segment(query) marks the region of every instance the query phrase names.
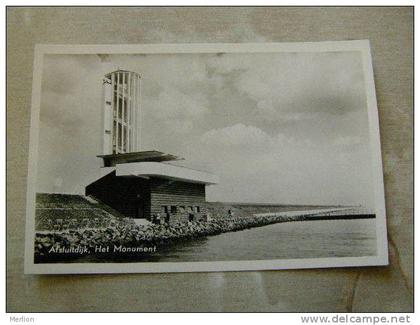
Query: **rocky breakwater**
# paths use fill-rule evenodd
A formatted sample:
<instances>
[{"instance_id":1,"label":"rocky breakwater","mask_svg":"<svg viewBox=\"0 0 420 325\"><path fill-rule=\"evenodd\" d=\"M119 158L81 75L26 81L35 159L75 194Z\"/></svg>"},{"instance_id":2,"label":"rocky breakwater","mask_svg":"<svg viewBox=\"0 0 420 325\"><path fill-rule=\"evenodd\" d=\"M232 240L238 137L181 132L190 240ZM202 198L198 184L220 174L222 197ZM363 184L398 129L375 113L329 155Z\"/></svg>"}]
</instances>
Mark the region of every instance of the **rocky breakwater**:
<instances>
[{"instance_id":1,"label":"rocky breakwater","mask_svg":"<svg viewBox=\"0 0 420 325\"><path fill-rule=\"evenodd\" d=\"M46 257L56 254L71 256L87 254L93 254L98 251L98 247L147 247L165 245L165 246L174 242L190 240L200 237L215 235L227 232L238 231L250 228L263 226L281 222L304 220L304 216L300 215L290 216L272 215L270 216L236 217L223 217L217 218L204 222L200 221L174 224L170 226L165 224L161 225L157 225L139 226L131 222L119 222L112 227L104 228L92 228L86 229L70 230L63 232L37 232L35 238L35 253L36 257Z\"/></svg>"}]
</instances>

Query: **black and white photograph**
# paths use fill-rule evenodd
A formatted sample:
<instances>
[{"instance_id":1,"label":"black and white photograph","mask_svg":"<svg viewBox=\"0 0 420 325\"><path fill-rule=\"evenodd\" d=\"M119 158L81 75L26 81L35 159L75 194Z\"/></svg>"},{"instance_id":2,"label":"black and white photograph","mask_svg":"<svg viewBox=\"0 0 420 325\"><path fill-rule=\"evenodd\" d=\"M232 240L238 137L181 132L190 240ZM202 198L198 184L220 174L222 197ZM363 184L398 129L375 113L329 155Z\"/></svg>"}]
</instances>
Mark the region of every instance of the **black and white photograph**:
<instances>
[{"instance_id":1,"label":"black and white photograph","mask_svg":"<svg viewBox=\"0 0 420 325\"><path fill-rule=\"evenodd\" d=\"M302 43L106 45L36 45L34 69L27 206L25 273L94 273L171 272L252 270L378 265L386 265L388 261L384 194L378 120L369 41Z\"/></svg>"}]
</instances>

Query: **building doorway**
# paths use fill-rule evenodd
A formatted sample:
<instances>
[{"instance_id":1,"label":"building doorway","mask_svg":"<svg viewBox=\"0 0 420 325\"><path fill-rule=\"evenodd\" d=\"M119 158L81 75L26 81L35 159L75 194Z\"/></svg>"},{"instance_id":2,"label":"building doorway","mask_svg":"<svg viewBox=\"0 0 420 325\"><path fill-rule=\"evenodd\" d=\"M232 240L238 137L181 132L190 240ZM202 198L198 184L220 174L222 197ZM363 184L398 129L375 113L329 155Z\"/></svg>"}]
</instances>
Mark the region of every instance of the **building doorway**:
<instances>
[{"instance_id":1,"label":"building doorway","mask_svg":"<svg viewBox=\"0 0 420 325\"><path fill-rule=\"evenodd\" d=\"M145 218L145 206L144 201L140 196L136 201L136 211L135 218Z\"/></svg>"}]
</instances>

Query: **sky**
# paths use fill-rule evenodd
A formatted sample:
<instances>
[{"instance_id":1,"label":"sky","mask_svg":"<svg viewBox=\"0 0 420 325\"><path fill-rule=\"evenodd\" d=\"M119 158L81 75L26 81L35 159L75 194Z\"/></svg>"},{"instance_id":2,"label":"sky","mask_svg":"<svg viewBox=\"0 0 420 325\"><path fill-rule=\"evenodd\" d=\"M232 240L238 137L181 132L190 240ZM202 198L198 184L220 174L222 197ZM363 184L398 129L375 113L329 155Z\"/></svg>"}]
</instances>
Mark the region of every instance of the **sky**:
<instances>
[{"instance_id":1,"label":"sky","mask_svg":"<svg viewBox=\"0 0 420 325\"><path fill-rule=\"evenodd\" d=\"M361 56L359 52L330 52L318 53L300 52L292 53L149 54L129 55L45 55L44 60L41 100L37 192L74 193L84 194L84 187L97 178L101 162L96 156L101 154L102 126L102 79L104 75L119 68L141 74L141 150L158 150L185 158L177 164L214 173L220 177L220 183L206 187L207 201L293 204L333 204L374 206L367 108Z\"/></svg>"}]
</instances>

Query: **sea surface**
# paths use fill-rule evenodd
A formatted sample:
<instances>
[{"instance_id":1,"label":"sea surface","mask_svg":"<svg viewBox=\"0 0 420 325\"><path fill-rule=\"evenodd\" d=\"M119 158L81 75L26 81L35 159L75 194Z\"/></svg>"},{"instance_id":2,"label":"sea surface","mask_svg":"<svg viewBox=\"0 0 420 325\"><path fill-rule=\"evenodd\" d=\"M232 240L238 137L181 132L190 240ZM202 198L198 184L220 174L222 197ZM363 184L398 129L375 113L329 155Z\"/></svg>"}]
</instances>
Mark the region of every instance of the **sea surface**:
<instances>
[{"instance_id":1,"label":"sea surface","mask_svg":"<svg viewBox=\"0 0 420 325\"><path fill-rule=\"evenodd\" d=\"M183 262L206 261L227 261L281 259L316 258L327 257L349 257L372 256L377 255L376 240L376 230L375 219L349 219L343 220L294 221L276 224L234 232L224 233L219 235L200 238L186 242L178 243L165 247L158 247L157 252L150 255L140 253L132 254L115 254L101 257L92 255L79 258L73 262L107 263L124 262Z\"/></svg>"},{"instance_id":2,"label":"sea surface","mask_svg":"<svg viewBox=\"0 0 420 325\"><path fill-rule=\"evenodd\" d=\"M295 221L265 226L236 232L226 233L176 245L160 250L152 261L178 262L183 261L208 261L241 260L286 259L304 258L368 256L376 255L376 232L375 219L354 219L348 220Z\"/></svg>"}]
</instances>

